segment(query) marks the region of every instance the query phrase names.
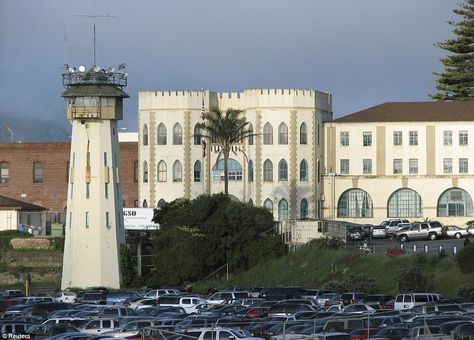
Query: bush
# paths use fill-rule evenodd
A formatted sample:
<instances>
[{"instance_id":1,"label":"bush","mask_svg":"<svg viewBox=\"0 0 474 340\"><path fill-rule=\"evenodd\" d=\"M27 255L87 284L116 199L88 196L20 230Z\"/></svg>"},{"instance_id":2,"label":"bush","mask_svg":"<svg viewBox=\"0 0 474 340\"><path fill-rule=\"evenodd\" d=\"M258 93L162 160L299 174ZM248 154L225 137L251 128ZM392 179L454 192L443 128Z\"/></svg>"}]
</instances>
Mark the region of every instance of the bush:
<instances>
[{"instance_id":1,"label":"bush","mask_svg":"<svg viewBox=\"0 0 474 340\"><path fill-rule=\"evenodd\" d=\"M326 283L322 288L330 290L340 293L348 292L353 291L360 291L370 293L374 293L377 289L376 285L374 280L363 273L359 274L350 273L346 276L340 280L334 279Z\"/></svg>"},{"instance_id":2,"label":"bush","mask_svg":"<svg viewBox=\"0 0 474 340\"><path fill-rule=\"evenodd\" d=\"M406 269L401 269L396 275L396 279L398 283L398 288L399 292L421 292L426 291L427 287L427 278L420 269L420 268L416 266L411 267Z\"/></svg>"},{"instance_id":3,"label":"bush","mask_svg":"<svg viewBox=\"0 0 474 340\"><path fill-rule=\"evenodd\" d=\"M10 248L10 240L14 238L30 238L34 236L26 232L22 232L17 230L3 230L5 231L0 231L0 248Z\"/></svg>"},{"instance_id":4,"label":"bush","mask_svg":"<svg viewBox=\"0 0 474 340\"><path fill-rule=\"evenodd\" d=\"M474 272L474 260L473 262L474 254L474 244L472 243L468 243L467 245L462 248L456 256L456 261L459 268L462 273L470 273Z\"/></svg>"},{"instance_id":5,"label":"bush","mask_svg":"<svg viewBox=\"0 0 474 340\"><path fill-rule=\"evenodd\" d=\"M63 237L54 237L52 240L51 245L52 249L59 251L63 251L64 249L65 238Z\"/></svg>"},{"instance_id":6,"label":"bush","mask_svg":"<svg viewBox=\"0 0 474 340\"><path fill-rule=\"evenodd\" d=\"M342 248L344 248L346 244L345 243L341 238L337 237L325 237L320 240L320 247L323 249L332 249L336 250Z\"/></svg>"},{"instance_id":7,"label":"bush","mask_svg":"<svg viewBox=\"0 0 474 340\"><path fill-rule=\"evenodd\" d=\"M457 293L458 297L463 299L465 301L474 301L474 286L473 286L469 283L464 283L464 284L458 287Z\"/></svg>"}]
</instances>

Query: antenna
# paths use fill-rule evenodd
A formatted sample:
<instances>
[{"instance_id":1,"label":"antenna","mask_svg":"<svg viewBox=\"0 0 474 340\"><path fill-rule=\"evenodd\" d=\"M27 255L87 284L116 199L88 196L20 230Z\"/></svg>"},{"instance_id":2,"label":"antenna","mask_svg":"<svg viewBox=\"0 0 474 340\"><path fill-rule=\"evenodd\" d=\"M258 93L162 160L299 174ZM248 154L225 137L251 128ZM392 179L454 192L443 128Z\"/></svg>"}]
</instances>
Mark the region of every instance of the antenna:
<instances>
[{"instance_id":1,"label":"antenna","mask_svg":"<svg viewBox=\"0 0 474 340\"><path fill-rule=\"evenodd\" d=\"M13 143L14 138L13 137L13 130L5 123L4 122L3 126L7 132L8 136L9 134L10 139L10 143Z\"/></svg>"}]
</instances>

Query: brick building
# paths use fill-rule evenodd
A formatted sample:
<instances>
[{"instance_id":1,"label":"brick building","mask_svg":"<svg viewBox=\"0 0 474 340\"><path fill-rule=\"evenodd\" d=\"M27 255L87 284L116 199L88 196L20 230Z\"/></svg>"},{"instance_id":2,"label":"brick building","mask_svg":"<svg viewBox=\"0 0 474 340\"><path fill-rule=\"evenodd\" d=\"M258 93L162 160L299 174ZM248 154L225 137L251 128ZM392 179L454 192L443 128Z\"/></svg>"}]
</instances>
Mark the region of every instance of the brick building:
<instances>
[{"instance_id":1,"label":"brick building","mask_svg":"<svg viewBox=\"0 0 474 340\"><path fill-rule=\"evenodd\" d=\"M48 143L36 142L38 143L16 143L0 144L0 195L45 207L51 211L64 212L66 207L67 197L68 166L70 154L70 143L66 142ZM137 205L138 196L136 167L138 159L137 150L137 142L129 139L120 142L121 164L122 196L125 207L133 207Z\"/></svg>"}]
</instances>

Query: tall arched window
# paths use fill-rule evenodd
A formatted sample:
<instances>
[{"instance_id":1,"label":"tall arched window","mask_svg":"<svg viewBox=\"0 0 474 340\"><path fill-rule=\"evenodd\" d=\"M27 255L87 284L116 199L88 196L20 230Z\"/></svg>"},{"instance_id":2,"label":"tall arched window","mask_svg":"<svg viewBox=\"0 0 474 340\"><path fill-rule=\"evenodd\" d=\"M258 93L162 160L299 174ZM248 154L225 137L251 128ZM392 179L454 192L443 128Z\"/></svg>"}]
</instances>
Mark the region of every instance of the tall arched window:
<instances>
[{"instance_id":1,"label":"tall arched window","mask_svg":"<svg viewBox=\"0 0 474 340\"><path fill-rule=\"evenodd\" d=\"M303 122L300 127L300 144L307 144L307 127L306 123Z\"/></svg>"},{"instance_id":2,"label":"tall arched window","mask_svg":"<svg viewBox=\"0 0 474 340\"><path fill-rule=\"evenodd\" d=\"M194 164L194 182L201 182L201 163L198 159Z\"/></svg>"},{"instance_id":3,"label":"tall arched window","mask_svg":"<svg viewBox=\"0 0 474 340\"><path fill-rule=\"evenodd\" d=\"M254 172L253 161L251 160L249 160L248 165L248 182L253 182L254 178Z\"/></svg>"},{"instance_id":4,"label":"tall arched window","mask_svg":"<svg viewBox=\"0 0 474 340\"><path fill-rule=\"evenodd\" d=\"M146 161L144 161L143 164L143 183L148 183L148 165Z\"/></svg>"},{"instance_id":5,"label":"tall arched window","mask_svg":"<svg viewBox=\"0 0 474 340\"><path fill-rule=\"evenodd\" d=\"M279 125L278 133L279 131L278 138L278 144L288 144L288 129L287 125L283 122Z\"/></svg>"},{"instance_id":6,"label":"tall arched window","mask_svg":"<svg viewBox=\"0 0 474 340\"><path fill-rule=\"evenodd\" d=\"M180 124L178 123L176 123L173 127L173 145L181 145L182 143L182 128Z\"/></svg>"},{"instance_id":7,"label":"tall arched window","mask_svg":"<svg viewBox=\"0 0 474 340\"><path fill-rule=\"evenodd\" d=\"M194 145L201 145L201 137L202 133L200 128L198 124L196 124L194 128L194 132L193 137L194 141Z\"/></svg>"},{"instance_id":8,"label":"tall arched window","mask_svg":"<svg viewBox=\"0 0 474 340\"><path fill-rule=\"evenodd\" d=\"M9 183L9 166L8 162L1 162L0 165L0 183Z\"/></svg>"},{"instance_id":9,"label":"tall arched window","mask_svg":"<svg viewBox=\"0 0 474 340\"><path fill-rule=\"evenodd\" d=\"M309 217L308 210L308 201L306 199L302 199L302 200L300 204L300 218L307 218Z\"/></svg>"},{"instance_id":10,"label":"tall arched window","mask_svg":"<svg viewBox=\"0 0 474 340\"><path fill-rule=\"evenodd\" d=\"M272 145L273 143L273 129L271 124L270 123L266 123L264 126L263 131L263 144L266 145Z\"/></svg>"},{"instance_id":11,"label":"tall arched window","mask_svg":"<svg viewBox=\"0 0 474 340\"><path fill-rule=\"evenodd\" d=\"M157 207L160 208L164 207L166 205L166 201L164 199L160 199L157 204Z\"/></svg>"},{"instance_id":12,"label":"tall arched window","mask_svg":"<svg viewBox=\"0 0 474 340\"><path fill-rule=\"evenodd\" d=\"M254 139L253 132L254 134L253 126L250 122L248 125L248 130L250 134L249 133L248 139L248 143L249 145L253 145L254 143Z\"/></svg>"},{"instance_id":13,"label":"tall arched window","mask_svg":"<svg viewBox=\"0 0 474 340\"><path fill-rule=\"evenodd\" d=\"M148 207L148 204L146 199L144 199L142 205L142 207L145 207L143 208Z\"/></svg>"},{"instance_id":14,"label":"tall arched window","mask_svg":"<svg viewBox=\"0 0 474 340\"><path fill-rule=\"evenodd\" d=\"M160 123L157 128L157 144L160 145L166 145L167 143L167 133L166 126L162 123Z\"/></svg>"},{"instance_id":15,"label":"tall arched window","mask_svg":"<svg viewBox=\"0 0 474 340\"><path fill-rule=\"evenodd\" d=\"M288 179L288 167L287 162L283 159L281 160L280 160L278 168L278 180L281 181L287 181Z\"/></svg>"},{"instance_id":16,"label":"tall arched window","mask_svg":"<svg viewBox=\"0 0 474 340\"><path fill-rule=\"evenodd\" d=\"M43 181L43 174L42 163L40 162L34 162L33 165L33 183L42 183Z\"/></svg>"},{"instance_id":17,"label":"tall arched window","mask_svg":"<svg viewBox=\"0 0 474 340\"><path fill-rule=\"evenodd\" d=\"M264 208L268 210L269 211L273 214L273 204L272 199L271 201L268 197L264 202Z\"/></svg>"},{"instance_id":18,"label":"tall arched window","mask_svg":"<svg viewBox=\"0 0 474 340\"><path fill-rule=\"evenodd\" d=\"M173 182L181 182L182 180L182 165L180 161L178 160L176 160L173 164Z\"/></svg>"},{"instance_id":19,"label":"tall arched window","mask_svg":"<svg viewBox=\"0 0 474 340\"><path fill-rule=\"evenodd\" d=\"M399 217L403 218L414 217L422 217L422 203L421 196L415 190L408 188L403 188L393 192L388 201L388 217L393 218Z\"/></svg>"},{"instance_id":20,"label":"tall arched window","mask_svg":"<svg viewBox=\"0 0 474 340\"><path fill-rule=\"evenodd\" d=\"M284 199L281 199L278 205L278 220L280 221L288 219L288 204L287 200L283 198Z\"/></svg>"},{"instance_id":21,"label":"tall arched window","mask_svg":"<svg viewBox=\"0 0 474 340\"><path fill-rule=\"evenodd\" d=\"M438 199L437 212L437 217L460 216L473 216L473 202L470 194L466 191L460 188L450 188L443 192Z\"/></svg>"},{"instance_id":22,"label":"tall arched window","mask_svg":"<svg viewBox=\"0 0 474 340\"><path fill-rule=\"evenodd\" d=\"M308 165L306 160L304 158L300 163L300 181L308 181Z\"/></svg>"},{"instance_id":23,"label":"tall arched window","mask_svg":"<svg viewBox=\"0 0 474 340\"><path fill-rule=\"evenodd\" d=\"M242 167L239 162L233 159L229 158L227 163L228 173L228 181L242 181ZM213 171L213 181L225 181L224 164L225 166L224 159L220 159L218 163L214 165L212 169Z\"/></svg>"},{"instance_id":24,"label":"tall arched window","mask_svg":"<svg viewBox=\"0 0 474 340\"><path fill-rule=\"evenodd\" d=\"M272 162L268 159L264 161L263 168L263 180L266 181L273 181L273 166Z\"/></svg>"},{"instance_id":25,"label":"tall arched window","mask_svg":"<svg viewBox=\"0 0 474 340\"><path fill-rule=\"evenodd\" d=\"M166 163L162 160L158 163L157 170L157 175L158 173L157 180L159 182L166 182L167 180L167 167Z\"/></svg>"},{"instance_id":26,"label":"tall arched window","mask_svg":"<svg viewBox=\"0 0 474 340\"><path fill-rule=\"evenodd\" d=\"M373 217L373 202L371 196L365 191L361 189L353 188L355 189L349 189L342 193L338 201L337 214L338 217L355 218Z\"/></svg>"},{"instance_id":27,"label":"tall arched window","mask_svg":"<svg viewBox=\"0 0 474 340\"><path fill-rule=\"evenodd\" d=\"M148 129L147 124L144 124L143 129L143 145L146 146L148 145Z\"/></svg>"}]
</instances>

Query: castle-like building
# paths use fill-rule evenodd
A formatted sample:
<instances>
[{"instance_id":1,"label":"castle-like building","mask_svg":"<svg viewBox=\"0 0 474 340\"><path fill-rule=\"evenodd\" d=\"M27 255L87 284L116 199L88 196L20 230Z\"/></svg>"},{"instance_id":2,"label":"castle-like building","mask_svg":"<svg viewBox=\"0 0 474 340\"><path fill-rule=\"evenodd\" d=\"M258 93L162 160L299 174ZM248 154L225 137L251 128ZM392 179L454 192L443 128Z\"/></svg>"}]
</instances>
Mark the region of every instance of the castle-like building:
<instances>
[{"instance_id":1,"label":"castle-like building","mask_svg":"<svg viewBox=\"0 0 474 340\"><path fill-rule=\"evenodd\" d=\"M473 170L474 102L423 102L387 103L332 120L332 99L330 94L313 90L287 89L252 89L236 93L219 93L207 91L144 91L139 93L139 202L142 206L157 207L179 197L194 198L203 193L216 193L224 190L222 160L217 161L219 147L213 144L207 145L207 154L203 156L197 124L201 122L201 113L213 107L241 109L255 135L235 146L229 161L229 193L242 201L269 209L277 220L296 218L340 219L360 223L379 223L386 218L435 219L448 224L462 225L473 217L474 168Z\"/></svg>"}]
</instances>

